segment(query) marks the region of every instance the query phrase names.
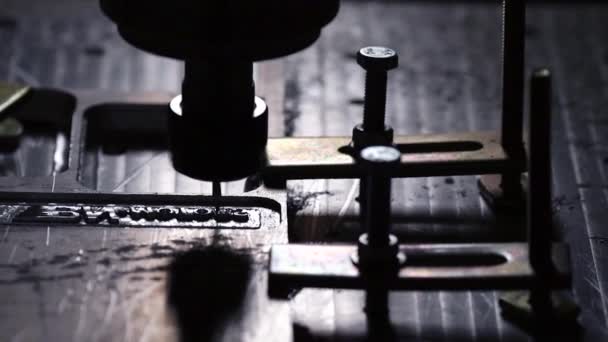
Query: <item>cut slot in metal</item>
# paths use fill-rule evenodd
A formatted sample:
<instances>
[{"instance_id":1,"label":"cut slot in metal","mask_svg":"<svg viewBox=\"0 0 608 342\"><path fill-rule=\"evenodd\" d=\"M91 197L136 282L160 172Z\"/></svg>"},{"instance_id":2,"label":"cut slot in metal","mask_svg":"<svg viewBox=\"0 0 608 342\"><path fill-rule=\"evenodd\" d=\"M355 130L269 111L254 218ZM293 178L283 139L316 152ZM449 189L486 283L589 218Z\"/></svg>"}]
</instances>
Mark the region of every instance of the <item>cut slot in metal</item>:
<instances>
[{"instance_id":1,"label":"cut slot in metal","mask_svg":"<svg viewBox=\"0 0 608 342\"><path fill-rule=\"evenodd\" d=\"M402 153L400 164L390 176L396 178L494 174L510 170L523 171L525 165L509 159L499 142L496 132L473 132L469 133L436 134L413 136L395 136L395 144ZM268 166L264 170L264 179L267 184L272 184L274 180L307 179L336 179L360 177L353 154L350 137L323 137L321 138L292 138L270 139L267 148Z\"/></svg>"},{"instance_id":2,"label":"cut slot in metal","mask_svg":"<svg viewBox=\"0 0 608 342\"><path fill-rule=\"evenodd\" d=\"M457 152L478 151L484 148L482 143L475 141L460 141L458 142L442 142L420 143L401 144L397 144L396 148L402 153L410 154L421 153L438 153Z\"/></svg>"},{"instance_id":3,"label":"cut slot in metal","mask_svg":"<svg viewBox=\"0 0 608 342\"><path fill-rule=\"evenodd\" d=\"M501 254L496 253L492 251L485 252L475 252L453 253L446 251L437 250L433 251L418 253L414 253L407 255L407 267L414 267L474 267L497 266L508 262L508 258Z\"/></svg>"},{"instance_id":4,"label":"cut slot in metal","mask_svg":"<svg viewBox=\"0 0 608 342\"><path fill-rule=\"evenodd\" d=\"M400 245L400 251L410 258L401 268L385 280L384 286L389 290L417 290L422 291L445 290L504 290L527 289L536 284L537 278L529 263L528 243L496 243L470 245L462 244ZM279 297L289 289L296 289L305 287L359 289L364 288L368 280L349 257L358 251L356 246L342 245L293 245L273 245L270 258L270 295ZM550 288L566 288L570 286L570 269L568 248L561 244L553 244L552 259L555 266L555 272L545 280Z\"/></svg>"}]
</instances>

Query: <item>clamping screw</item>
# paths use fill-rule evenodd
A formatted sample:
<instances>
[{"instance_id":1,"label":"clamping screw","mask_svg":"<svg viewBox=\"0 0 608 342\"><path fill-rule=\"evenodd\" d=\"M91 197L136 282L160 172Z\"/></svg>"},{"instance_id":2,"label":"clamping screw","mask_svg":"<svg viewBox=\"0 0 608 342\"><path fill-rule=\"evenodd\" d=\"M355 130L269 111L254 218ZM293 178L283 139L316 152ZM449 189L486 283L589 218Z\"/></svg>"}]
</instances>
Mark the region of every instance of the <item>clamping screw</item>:
<instances>
[{"instance_id":1,"label":"clamping screw","mask_svg":"<svg viewBox=\"0 0 608 342\"><path fill-rule=\"evenodd\" d=\"M365 98L363 127L366 132L385 132L385 118L387 91L387 72L398 67L398 55L394 50L384 47L365 47L358 52L357 57L357 61L360 66L367 71L365 85Z\"/></svg>"},{"instance_id":2,"label":"clamping screw","mask_svg":"<svg viewBox=\"0 0 608 342\"><path fill-rule=\"evenodd\" d=\"M398 241L396 237L390 234L391 200L391 174L400 163L401 155L400 151L393 147L387 146L372 146L361 150L359 162L366 184L365 200L367 204L362 210L366 210L364 223L367 233L359 237L358 260L359 265L392 266L401 264L405 259L404 255L399 253Z\"/></svg>"},{"instance_id":3,"label":"clamping screw","mask_svg":"<svg viewBox=\"0 0 608 342\"><path fill-rule=\"evenodd\" d=\"M366 227L370 247L386 247L389 243L390 222L391 180L390 172L399 164L401 155L399 151L393 147L381 146L375 146L362 149L360 156L360 163L368 183L366 198L368 204L367 208L367 214Z\"/></svg>"},{"instance_id":4,"label":"clamping screw","mask_svg":"<svg viewBox=\"0 0 608 342\"><path fill-rule=\"evenodd\" d=\"M365 310L368 316L370 328L378 321L387 320L389 313L388 307L390 282L398 270L404 263L406 258L404 253L400 253L398 238L390 233L391 201L391 174L400 163L401 155L400 151L393 147L387 146L370 146L361 151L359 157L359 163L366 185L364 196L367 205L361 209L366 211L364 223L367 233L360 236L358 243L358 252L352 258L364 277L366 284Z\"/></svg>"}]
</instances>

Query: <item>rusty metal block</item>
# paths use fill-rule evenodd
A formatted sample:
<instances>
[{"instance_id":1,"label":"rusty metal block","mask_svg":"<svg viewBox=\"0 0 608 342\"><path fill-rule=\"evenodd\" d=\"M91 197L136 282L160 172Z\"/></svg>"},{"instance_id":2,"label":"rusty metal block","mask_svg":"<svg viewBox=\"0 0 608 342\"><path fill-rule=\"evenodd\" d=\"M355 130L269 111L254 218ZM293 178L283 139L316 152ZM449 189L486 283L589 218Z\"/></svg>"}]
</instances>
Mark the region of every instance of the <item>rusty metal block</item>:
<instances>
[{"instance_id":1,"label":"rusty metal block","mask_svg":"<svg viewBox=\"0 0 608 342\"><path fill-rule=\"evenodd\" d=\"M471 132L465 133L438 134L395 137L395 145L402 153L401 164L395 170L391 177L398 178L488 174L499 173L505 170L522 172L525 166L508 158L495 132ZM270 182L283 181L291 179L323 179L356 178L360 176L353 157L354 151L350 145L351 137L320 137L318 138L286 138L270 139L267 147L268 165L264 171L264 180Z\"/></svg>"},{"instance_id":2,"label":"rusty metal block","mask_svg":"<svg viewBox=\"0 0 608 342\"><path fill-rule=\"evenodd\" d=\"M536 285L536 276L529 263L528 243L505 243L503 244L450 244L400 245L400 251L406 255L406 265L393 274L387 273L380 276L374 274L374 281L382 281L388 290L420 290L424 291L443 290L483 290L494 289L507 290L526 289ZM326 288L365 289L369 280L352 261L351 256L357 253L357 247L350 245L293 245L276 245L272 247L270 259L269 280L271 288L271 295L278 295L303 287ZM553 244L553 261L556 269L551 279L546 279L552 288L564 289L569 287L571 277L568 246L561 244Z\"/></svg>"}]
</instances>

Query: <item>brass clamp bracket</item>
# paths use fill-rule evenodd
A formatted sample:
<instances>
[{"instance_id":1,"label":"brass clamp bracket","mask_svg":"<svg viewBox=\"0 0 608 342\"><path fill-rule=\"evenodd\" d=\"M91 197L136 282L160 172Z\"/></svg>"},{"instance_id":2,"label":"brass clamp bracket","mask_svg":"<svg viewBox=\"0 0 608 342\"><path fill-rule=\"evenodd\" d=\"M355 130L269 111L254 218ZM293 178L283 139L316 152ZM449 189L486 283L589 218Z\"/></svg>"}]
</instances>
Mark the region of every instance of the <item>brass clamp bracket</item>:
<instances>
[{"instance_id":1,"label":"brass clamp bracket","mask_svg":"<svg viewBox=\"0 0 608 342\"><path fill-rule=\"evenodd\" d=\"M269 139L267 147L267 166L263 171L265 184L272 187L285 187L286 180L299 179L338 179L359 177L355 161L358 152L367 146L376 145L393 145L402 152L400 166L395 168L392 178L468 175L482 175L479 184L482 195L493 208L522 208L524 201L521 178L526 169L526 158L523 137L523 108L525 31L525 0L504 0L504 4L502 100L502 123L498 132L478 132L439 134L412 136L393 136L393 129L385 125L385 117L387 72L398 66L398 55L391 49L379 47L367 47L360 50L356 60L366 71L366 92L363 123L354 128L353 137L291 138ZM365 182L360 191L364 192Z\"/></svg>"},{"instance_id":2,"label":"brass clamp bracket","mask_svg":"<svg viewBox=\"0 0 608 342\"><path fill-rule=\"evenodd\" d=\"M551 78L548 70L542 69L535 72L531 81L531 108L529 141L530 151L527 201L528 205L527 242L517 243L448 244L399 244L398 239L390 233L390 205L391 179L404 173L421 172L426 168L441 174L442 160L433 159L420 161L391 146L373 146L362 149L352 166L366 182L365 196L367 204L362 213L366 233L360 237L357 245L312 245L308 244L274 245L271 250L269 270L269 294L274 297L284 296L301 287L326 288L363 289L367 291L366 313L387 314L387 294L389 290L446 291L471 290L527 290L528 307L524 308L507 298L500 301L505 314L519 313L527 323L535 322L535 328L556 320L572 322L578 311L574 305L572 310L561 310L562 302L553 301L553 293L558 290L567 290L572 285L568 246L562 243L554 243L552 239L550 143L551 145ZM467 159L445 158L459 166L455 171L465 170L476 152L467 152ZM490 167L491 158L480 164ZM494 144L488 144L486 148L499 148ZM520 312L528 310L531 315L525 316Z\"/></svg>"}]
</instances>

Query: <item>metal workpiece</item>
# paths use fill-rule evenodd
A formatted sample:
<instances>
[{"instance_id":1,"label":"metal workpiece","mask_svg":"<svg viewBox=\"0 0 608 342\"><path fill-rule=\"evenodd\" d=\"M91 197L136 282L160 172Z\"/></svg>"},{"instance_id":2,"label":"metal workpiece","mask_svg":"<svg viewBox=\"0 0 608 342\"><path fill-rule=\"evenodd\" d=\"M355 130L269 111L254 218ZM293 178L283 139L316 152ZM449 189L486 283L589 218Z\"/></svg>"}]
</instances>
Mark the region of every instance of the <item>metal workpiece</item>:
<instances>
[{"instance_id":1,"label":"metal workpiece","mask_svg":"<svg viewBox=\"0 0 608 342\"><path fill-rule=\"evenodd\" d=\"M133 135L141 138L149 133L156 144L159 136L167 135L166 107L163 103L171 98L167 94L137 94L123 95L101 92L81 92L74 96L65 92L37 89L33 89L28 97L21 102L9 113L27 124L33 122L51 129L71 129L71 133L58 131L70 137L66 146L57 146L55 154L60 155L65 152L65 168L47 175L31 177L0 177L0 210L3 214L0 224L4 226L49 227L71 227L75 229L114 228L134 227L139 228L172 228L240 231L253 230L266 234L269 229L276 229L276 222L286 230L285 210L284 206L285 196L284 192L258 188L241 196L203 196L195 194L175 194L122 192L99 190L83 185L83 177L91 156L104 149L105 145L97 139L124 141ZM149 126L127 126L141 118L148 120ZM141 140L133 145L141 149ZM123 108L121 113L111 112L119 108ZM162 127L155 127L155 123L160 123ZM80 100L75 107L75 98ZM122 114L131 114L128 119ZM70 140L80 143L69 144ZM107 105L117 102L121 105ZM39 113L46 114L42 118Z\"/></svg>"},{"instance_id":2,"label":"metal workpiece","mask_svg":"<svg viewBox=\"0 0 608 342\"><path fill-rule=\"evenodd\" d=\"M189 300L198 304L201 299L190 300L192 283L175 285L173 281L176 273L173 262L198 251L221 247L238 256L250 255L253 260L266 258L261 246L277 242L287 242L286 193L261 188L236 196L233 192L219 198L203 195L200 188L189 190L189 194L177 185L170 190L161 190L158 184L166 180L161 172L171 172L172 181L178 183L186 178L173 172L167 157L166 128L168 94L115 94L98 90L74 93L78 101L77 107L61 107L72 95L55 93L48 97L57 99L38 103L39 95L36 91L13 112L16 117L31 120L35 114L44 114L48 122L68 113L71 120L71 143L64 147L71 163L65 171L43 176L29 177L20 176L0 177L0 229L11 237L3 239L3 246L28 245L28 254L16 255L14 267L2 267L2 298L14 297L14 301L3 309L7 312L19 307L23 309L18 316L11 316L14 322L22 321L28 333L24 340L69 341L78 324L68 309L28 318L32 284L36 283L45 294L39 298L45 303L54 303L67 289L76 293L95 282L100 286L89 287L85 315L90 315L81 337L72 337L76 340L91 340L94 328L108 334L98 340L108 341L120 339L125 330L112 324L99 324L105 317L97 315L102 304L115 301L111 288L136 294L150 310L164 317L155 327L159 331L181 331L182 327L169 312L174 308L167 301L168 288L186 293ZM120 158L133 160L151 151L162 159L163 170L156 173L144 187L140 184L113 190L102 187L103 182L114 177L97 173L114 153L105 151L106 143L129 143L127 152L119 152ZM241 281L248 294L255 296L260 316L289 312L269 303L262 289L258 295L246 281ZM109 322L122 322L132 326L140 324L130 316L116 317L116 312L105 315ZM209 257L204 260L226 274L225 259ZM216 274L197 263L187 275ZM263 269L252 264L253 279L264 276ZM162 341L176 341L180 338L159 333ZM44 321L51 327L38 335L38 328ZM196 291L223 298L216 293L196 287ZM12 332L4 328L2 340ZM36 155L28 152L27 158L34 159ZM211 316L217 315L217 310L210 309ZM102 180L89 181L92 175ZM219 299L222 309L226 301ZM53 132L45 125L45 132Z\"/></svg>"},{"instance_id":3,"label":"metal workpiece","mask_svg":"<svg viewBox=\"0 0 608 342\"><path fill-rule=\"evenodd\" d=\"M109 228L132 227L144 228L148 227L163 228L206 229L261 229L263 212L269 212L269 208L238 208L234 207L202 206L198 204L182 205L172 205L169 201L162 205L145 205L141 202L137 202L135 197L131 198L131 205L123 195L122 199L127 204L117 205L78 205L71 202L67 195L61 204L46 205L14 204L0 204L0 209L11 213L3 216L0 223L5 224L29 226L55 226L59 225L75 227L84 227L93 228L98 227ZM213 202L222 204L222 201L214 198ZM93 194L90 198L96 198Z\"/></svg>"}]
</instances>

